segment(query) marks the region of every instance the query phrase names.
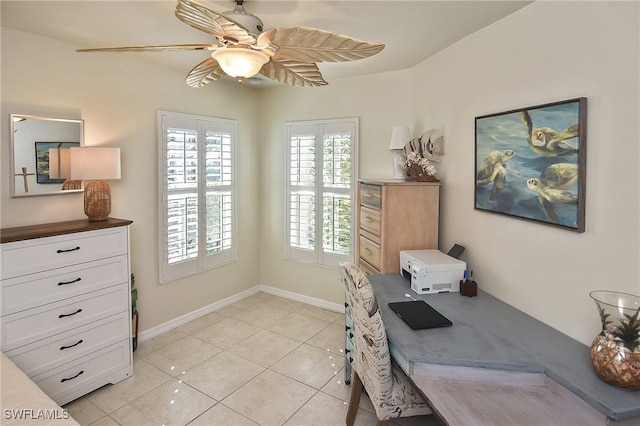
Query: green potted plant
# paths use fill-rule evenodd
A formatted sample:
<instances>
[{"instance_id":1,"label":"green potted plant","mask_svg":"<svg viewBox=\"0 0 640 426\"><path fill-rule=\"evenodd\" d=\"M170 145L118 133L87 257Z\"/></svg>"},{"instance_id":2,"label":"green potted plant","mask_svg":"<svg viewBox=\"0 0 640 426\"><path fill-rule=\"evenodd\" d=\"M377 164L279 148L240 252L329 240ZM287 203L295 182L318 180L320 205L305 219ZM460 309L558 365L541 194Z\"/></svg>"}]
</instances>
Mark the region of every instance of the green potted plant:
<instances>
[{"instance_id":1,"label":"green potted plant","mask_svg":"<svg viewBox=\"0 0 640 426\"><path fill-rule=\"evenodd\" d=\"M139 317L137 307L138 291L135 285L135 276L132 272L131 277L131 295L132 329L132 341L133 351L137 350L138 326L138 321Z\"/></svg>"}]
</instances>

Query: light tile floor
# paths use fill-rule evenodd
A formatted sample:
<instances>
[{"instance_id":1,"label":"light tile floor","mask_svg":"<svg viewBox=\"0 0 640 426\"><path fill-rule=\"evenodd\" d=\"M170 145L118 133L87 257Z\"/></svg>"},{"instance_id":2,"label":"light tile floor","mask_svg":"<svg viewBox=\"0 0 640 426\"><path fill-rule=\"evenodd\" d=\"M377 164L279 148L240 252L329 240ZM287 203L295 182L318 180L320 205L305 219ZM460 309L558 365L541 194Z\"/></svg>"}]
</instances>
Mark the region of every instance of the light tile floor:
<instances>
[{"instance_id":1,"label":"light tile floor","mask_svg":"<svg viewBox=\"0 0 640 426\"><path fill-rule=\"evenodd\" d=\"M321 426L344 425L351 387L344 384L344 315L276 296L259 293L138 344L134 357L134 376L117 384L103 387L65 406L81 425L207 425L316 425ZM356 420L356 425L375 425L377 421L370 401L364 392ZM395 426L438 425L433 415L393 420Z\"/></svg>"}]
</instances>

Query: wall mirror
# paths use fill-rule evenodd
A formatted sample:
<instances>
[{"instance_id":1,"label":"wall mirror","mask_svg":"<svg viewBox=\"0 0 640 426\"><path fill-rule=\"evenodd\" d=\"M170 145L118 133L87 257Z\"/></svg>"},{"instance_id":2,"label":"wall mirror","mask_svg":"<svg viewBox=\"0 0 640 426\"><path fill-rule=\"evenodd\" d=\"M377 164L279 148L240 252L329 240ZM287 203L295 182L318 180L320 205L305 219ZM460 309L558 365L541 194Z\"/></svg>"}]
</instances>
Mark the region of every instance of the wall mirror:
<instances>
[{"instance_id":1,"label":"wall mirror","mask_svg":"<svg viewBox=\"0 0 640 426\"><path fill-rule=\"evenodd\" d=\"M48 195L56 195L82 192L81 182L69 180L69 171L68 155L70 146L84 146L84 120L54 118L29 115L10 114L11 144L11 175L9 180L12 197L22 197Z\"/></svg>"}]
</instances>

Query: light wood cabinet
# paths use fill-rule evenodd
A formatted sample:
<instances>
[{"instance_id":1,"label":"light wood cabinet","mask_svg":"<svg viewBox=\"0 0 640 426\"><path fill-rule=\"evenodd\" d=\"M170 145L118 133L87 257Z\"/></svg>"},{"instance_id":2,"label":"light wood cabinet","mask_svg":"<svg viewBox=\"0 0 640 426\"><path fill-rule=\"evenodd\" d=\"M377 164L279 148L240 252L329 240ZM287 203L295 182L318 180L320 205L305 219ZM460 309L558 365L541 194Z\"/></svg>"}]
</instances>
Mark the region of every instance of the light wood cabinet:
<instances>
[{"instance_id":1,"label":"light wood cabinet","mask_svg":"<svg viewBox=\"0 0 640 426\"><path fill-rule=\"evenodd\" d=\"M358 191L358 266L367 274L399 273L399 252L403 250L426 249L438 249L439 211L439 182L409 182L389 180L360 180Z\"/></svg>"},{"instance_id":2,"label":"light wood cabinet","mask_svg":"<svg viewBox=\"0 0 640 426\"><path fill-rule=\"evenodd\" d=\"M131 331L130 272L129 259L129 227L131 220L110 219L106 221L92 222L84 220L2 229L0 300L1 350L55 402L62 405L108 383L115 383L133 375Z\"/></svg>"}]
</instances>

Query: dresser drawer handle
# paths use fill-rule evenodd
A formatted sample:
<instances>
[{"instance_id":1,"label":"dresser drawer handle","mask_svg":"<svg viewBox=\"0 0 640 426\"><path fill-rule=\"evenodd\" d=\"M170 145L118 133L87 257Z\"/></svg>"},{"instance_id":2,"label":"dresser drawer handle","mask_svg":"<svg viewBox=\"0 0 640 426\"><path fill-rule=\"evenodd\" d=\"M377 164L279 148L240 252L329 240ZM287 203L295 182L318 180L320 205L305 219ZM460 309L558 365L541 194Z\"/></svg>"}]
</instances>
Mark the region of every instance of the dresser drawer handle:
<instances>
[{"instance_id":1,"label":"dresser drawer handle","mask_svg":"<svg viewBox=\"0 0 640 426\"><path fill-rule=\"evenodd\" d=\"M373 198L376 196L373 193L369 192L363 192L363 197L368 198Z\"/></svg>"},{"instance_id":2,"label":"dresser drawer handle","mask_svg":"<svg viewBox=\"0 0 640 426\"><path fill-rule=\"evenodd\" d=\"M80 250L80 248L78 245L77 247L70 249L59 249L55 252L59 254L62 253L70 252Z\"/></svg>"},{"instance_id":3,"label":"dresser drawer handle","mask_svg":"<svg viewBox=\"0 0 640 426\"><path fill-rule=\"evenodd\" d=\"M71 284L81 281L81 278L77 278L77 279L71 281L63 282L59 282L57 285L59 286Z\"/></svg>"},{"instance_id":4,"label":"dresser drawer handle","mask_svg":"<svg viewBox=\"0 0 640 426\"><path fill-rule=\"evenodd\" d=\"M81 308L76 311L72 313L68 314L61 314L57 317L62 318L72 316L77 314L83 311L82 310Z\"/></svg>"},{"instance_id":5,"label":"dresser drawer handle","mask_svg":"<svg viewBox=\"0 0 640 426\"><path fill-rule=\"evenodd\" d=\"M59 382L63 383L63 382L72 380L76 378L85 372L82 369L79 373L72 377L68 378L64 378Z\"/></svg>"},{"instance_id":6,"label":"dresser drawer handle","mask_svg":"<svg viewBox=\"0 0 640 426\"><path fill-rule=\"evenodd\" d=\"M366 215L365 220L367 223L371 223L374 222L374 219L368 216L367 217Z\"/></svg>"},{"instance_id":7,"label":"dresser drawer handle","mask_svg":"<svg viewBox=\"0 0 640 426\"><path fill-rule=\"evenodd\" d=\"M62 346L58 349L63 350L67 349L72 348L84 342L83 341L81 338L79 341L74 344L66 346Z\"/></svg>"},{"instance_id":8,"label":"dresser drawer handle","mask_svg":"<svg viewBox=\"0 0 640 426\"><path fill-rule=\"evenodd\" d=\"M366 254L371 255L373 255L373 251L372 250L368 248L364 248L364 250L363 250Z\"/></svg>"}]
</instances>

